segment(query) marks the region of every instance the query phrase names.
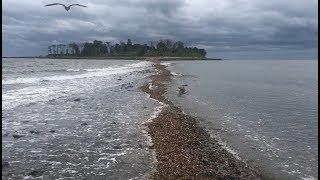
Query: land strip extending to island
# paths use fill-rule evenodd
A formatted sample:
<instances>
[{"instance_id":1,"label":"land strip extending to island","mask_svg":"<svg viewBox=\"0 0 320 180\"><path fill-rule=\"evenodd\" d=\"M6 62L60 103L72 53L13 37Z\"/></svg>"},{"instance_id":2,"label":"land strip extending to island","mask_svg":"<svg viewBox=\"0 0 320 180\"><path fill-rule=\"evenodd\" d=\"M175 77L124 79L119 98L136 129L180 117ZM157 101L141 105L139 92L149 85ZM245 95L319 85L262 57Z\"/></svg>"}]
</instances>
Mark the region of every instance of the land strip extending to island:
<instances>
[{"instance_id":1,"label":"land strip extending to island","mask_svg":"<svg viewBox=\"0 0 320 180\"><path fill-rule=\"evenodd\" d=\"M151 174L151 179L216 179L264 179L256 172L221 146L216 140L212 139L208 133L198 125L196 118L183 113L181 109L176 106L163 95L167 91L166 84L170 82L171 78L171 73L165 66L160 63L159 59L154 58L150 60L154 63L157 73L150 76L151 80L151 84L146 84L141 87L142 91L148 93L150 97L165 104L162 109L156 117L150 121L146 122L156 154L157 163L155 172ZM150 86L155 88L150 88Z\"/></svg>"}]
</instances>

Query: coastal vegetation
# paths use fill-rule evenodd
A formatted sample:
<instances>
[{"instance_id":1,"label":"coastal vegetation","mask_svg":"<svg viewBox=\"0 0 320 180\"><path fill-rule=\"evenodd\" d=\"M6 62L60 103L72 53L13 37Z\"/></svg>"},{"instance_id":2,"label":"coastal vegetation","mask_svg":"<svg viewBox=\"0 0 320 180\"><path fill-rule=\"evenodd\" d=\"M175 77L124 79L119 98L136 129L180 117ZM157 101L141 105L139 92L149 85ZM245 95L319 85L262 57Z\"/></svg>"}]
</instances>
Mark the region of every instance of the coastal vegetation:
<instances>
[{"instance_id":1,"label":"coastal vegetation","mask_svg":"<svg viewBox=\"0 0 320 180\"><path fill-rule=\"evenodd\" d=\"M48 53L47 57L51 57L55 58L62 57L158 57L162 56L171 57L192 57L203 58L207 55L205 49L200 49L196 47L186 47L183 42L170 40L169 39L156 41L150 41L149 45L145 44L133 44L129 38L126 43L122 42L114 44L108 41L106 42L95 40L92 42L79 43L61 44L53 44L48 47Z\"/></svg>"}]
</instances>

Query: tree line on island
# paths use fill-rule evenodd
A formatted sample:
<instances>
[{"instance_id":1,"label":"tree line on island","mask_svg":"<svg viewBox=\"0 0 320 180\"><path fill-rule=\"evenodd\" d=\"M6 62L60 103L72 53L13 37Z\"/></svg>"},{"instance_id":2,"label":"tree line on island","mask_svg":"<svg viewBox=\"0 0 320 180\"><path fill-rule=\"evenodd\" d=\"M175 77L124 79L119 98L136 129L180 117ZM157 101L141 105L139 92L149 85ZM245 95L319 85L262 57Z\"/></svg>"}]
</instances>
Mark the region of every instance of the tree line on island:
<instances>
[{"instance_id":1,"label":"tree line on island","mask_svg":"<svg viewBox=\"0 0 320 180\"><path fill-rule=\"evenodd\" d=\"M114 44L108 41L106 42L95 40L91 43L92 42L78 43L71 43L67 45L63 44L53 44L48 47L48 57L153 57L157 56L180 57L205 57L207 52L203 49L200 49L196 47L185 47L183 42L170 40L168 39L156 41L151 41L149 45L145 44L133 44L129 38L126 43L122 42Z\"/></svg>"}]
</instances>

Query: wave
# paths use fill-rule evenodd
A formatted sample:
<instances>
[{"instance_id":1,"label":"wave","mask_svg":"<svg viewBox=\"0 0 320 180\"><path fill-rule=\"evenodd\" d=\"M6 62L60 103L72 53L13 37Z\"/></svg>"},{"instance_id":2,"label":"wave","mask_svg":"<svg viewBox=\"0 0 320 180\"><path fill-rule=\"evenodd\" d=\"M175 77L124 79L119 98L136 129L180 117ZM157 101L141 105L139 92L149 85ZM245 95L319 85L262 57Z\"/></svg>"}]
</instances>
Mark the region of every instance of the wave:
<instances>
[{"instance_id":1,"label":"wave","mask_svg":"<svg viewBox=\"0 0 320 180\"><path fill-rule=\"evenodd\" d=\"M65 71L70 72L75 72L84 71L86 70L78 69L68 69Z\"/></svg>"},{"instance_id":2,"label":"wave","mask_svg":"<svg viewBox=\"0 0 320 180\"><path fill-rule=\"evenodd\" d=\"M171 71L171 75L176 76L182 76L182 74Z\"/></svg>"},{"instance_id":3,"label":"wave","mask_svg":"<svg viewBox=\"0 0 320 180\"><path fill-rule=\"evenodd\" d=\"M172 64L168 62L167 62L163 62L159 64L166 66L168 66Z\"/></svg>"},{"instance_id":4,"label":"wave","mask_svg":"<svg viewBox=\"0 0 320 180\"><path fill-rule=\"evenodd\" d=\"M96 69L68 69L64 71L73 72L83 72L81 71L85 72L81 74L67 75L59 75L43 77L36 77L22 78L18 78L6 80L2 80L2 84L4 85L15 84L26 84L43 82L48 81L59 81L75 79L98 77L111 75L122 74L134 71L147 66L149 65L149 62L144 61L144 62L135 63L122 66L113 66L104 68Z\"/></svg>"},{"instance_id":5,"label":"wave","mask_svg":"<svg viewBox=\"0 0 320 180\"><path fill-rule=\"evenodd\" d=\"M116 76L120 74L127 74L138 70L142 70L148 68L150 62L140 62L133 64L129 64L122 66L114 66L105 68L97 69L89 69L84 73L79 73L72 75L68 74L68 75L51 76L38 78L19 78L12 80L3 82L3 84L7 84L28 83L26 87L15 89L11 89L6 91L2 93L3 103L2 109L14 108L21 105L27 105L31 103L45 102L62 97L71 96L78 93L91 92L95 89L113 87L118 85L118 81L113 79L113 76ZM101 85L101 79L96 77L103 77L103 81L105 84Z\"/></svg>"}]
</instances>

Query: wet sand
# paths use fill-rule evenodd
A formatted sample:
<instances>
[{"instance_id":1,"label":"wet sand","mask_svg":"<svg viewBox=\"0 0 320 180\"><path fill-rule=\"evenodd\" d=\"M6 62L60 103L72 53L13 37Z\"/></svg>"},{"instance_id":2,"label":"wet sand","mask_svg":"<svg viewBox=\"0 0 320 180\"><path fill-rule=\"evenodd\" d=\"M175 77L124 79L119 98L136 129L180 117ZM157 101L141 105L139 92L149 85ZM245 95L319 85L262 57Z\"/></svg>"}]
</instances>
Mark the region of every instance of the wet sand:
<instances>
[{"instance_id":1,"label":"wet sand","mask_svg":"<svg viewBox=\"0 0 320 180\"><path fill-rule=\"evenodd\" d=\"M263 179L254 171L248 167L247 167L245 163L237 159L220 145L219 145L217 140L212 139L208 133L198 125L196 118L183 113L181 109L177 107L170 101L164 97L166 90L166 83L170 83L171 77L170 71L166 69L166 66L160 64L160 61L156 59L151 59L153 62L157 73L150 76L151 84L154 88L150 89L150 84L146 84L140 88L144 91L149 94L151 98L155 99L165 104L157 117L146 123L148 128L148 132L151 137L156 154L157 163L155 172L151 175L151 179L237 179Z\"/></svg>"}]
</instances>

